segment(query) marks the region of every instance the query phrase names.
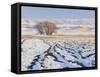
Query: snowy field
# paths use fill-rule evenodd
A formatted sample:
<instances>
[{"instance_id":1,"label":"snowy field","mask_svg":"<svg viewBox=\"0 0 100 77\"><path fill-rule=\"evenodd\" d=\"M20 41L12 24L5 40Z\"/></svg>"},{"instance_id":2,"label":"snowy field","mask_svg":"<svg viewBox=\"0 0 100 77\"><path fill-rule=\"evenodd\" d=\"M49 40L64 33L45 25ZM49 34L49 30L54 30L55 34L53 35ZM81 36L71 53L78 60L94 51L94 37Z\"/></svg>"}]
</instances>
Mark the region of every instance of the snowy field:
<instances>
[{"instance_id":1,"label":"snowy field","mask_svg":"<svg viewBox=\"0 0 100 77\"><path fill-rule=\"evenodd\" d=\"M94 67L95 65L95 38L93 36L89 37L83 37L85 36L81 37L83 36L75 37L71 36L65 37L60 36L58 37L45 37L41 36L41 37L24 38L22 40L22 44L21 49L22 47L21 58L21 70L23 71L30 70L34 70L51 69L55 69L72 68L76 68L80 67L78 68L85 67Z\"/></svg>"}]
</instances>

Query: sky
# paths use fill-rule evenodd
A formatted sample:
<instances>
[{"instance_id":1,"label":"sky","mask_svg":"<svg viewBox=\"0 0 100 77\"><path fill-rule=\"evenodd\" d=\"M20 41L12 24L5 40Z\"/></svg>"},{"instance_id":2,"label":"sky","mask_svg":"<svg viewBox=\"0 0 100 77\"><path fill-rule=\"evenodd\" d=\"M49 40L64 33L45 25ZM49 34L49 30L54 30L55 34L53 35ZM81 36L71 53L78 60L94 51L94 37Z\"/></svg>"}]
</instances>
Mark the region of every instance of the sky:
<instances>
[{"instance_id":1,"label":"sky","mask_svg":"<svg viewBox=\"0 0 100 77\"><path fill-rule=\"evenodd\" d=\"M76 24L81 24L86 23L90 25L94 26L95 12L94 10L86 10L72 9L66 9L54 8L50 8L38 7L34 7L22 6L21 10L22 8L21 16L22 14L22 19L29 20L39 21L48 20L54 20L60 23L64 23L64 22Z\"/></svg>"}]
</instances>

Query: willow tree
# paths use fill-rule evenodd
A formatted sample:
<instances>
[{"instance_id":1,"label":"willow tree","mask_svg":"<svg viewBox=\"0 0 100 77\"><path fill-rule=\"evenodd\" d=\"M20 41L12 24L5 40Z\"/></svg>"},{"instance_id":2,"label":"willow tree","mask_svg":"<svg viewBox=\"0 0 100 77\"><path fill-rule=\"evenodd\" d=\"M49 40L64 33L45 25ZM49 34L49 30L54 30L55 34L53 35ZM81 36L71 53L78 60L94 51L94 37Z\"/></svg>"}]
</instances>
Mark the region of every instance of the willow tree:
<instances>
[{"instance_id":1,"label":"willow tree","mask_svg":"<svg viewBox=\"0 0 100 77\"><path fill-rule=\"evenodd\" d=\"M57 27L55 23L47 21L43 21L45 22L41 22L36 24L36 28L37 28L40 34L51 35L56 31Z\"/></svg>"}]
</instances>

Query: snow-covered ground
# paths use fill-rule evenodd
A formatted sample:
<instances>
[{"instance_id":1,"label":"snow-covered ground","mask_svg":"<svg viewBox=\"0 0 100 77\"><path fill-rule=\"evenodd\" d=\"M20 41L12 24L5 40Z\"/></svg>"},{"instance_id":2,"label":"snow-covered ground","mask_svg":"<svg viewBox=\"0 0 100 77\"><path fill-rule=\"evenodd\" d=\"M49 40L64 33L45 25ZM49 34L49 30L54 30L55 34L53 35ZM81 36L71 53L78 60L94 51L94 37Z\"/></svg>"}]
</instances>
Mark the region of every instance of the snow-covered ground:
<instances>
[{"instance_id":1,"label":"snow-covered ground","mask_svg":"<svg viewBox=\"0 0 100 77\"><path fill-rule=\"evenodd\" d=\"M22 42L21 63L21 67L22 65L21 69L22 71L29 70L33 70L50 69L58 69L69 68L86 67L91 67L95 66L95 43L94 38L87 38L81 37L83 38L78 38L72 37L74 38L57 38L59 39L55 38L56 39L52 38L37 38L23 39Z\"/></svg>"}]
</instances>

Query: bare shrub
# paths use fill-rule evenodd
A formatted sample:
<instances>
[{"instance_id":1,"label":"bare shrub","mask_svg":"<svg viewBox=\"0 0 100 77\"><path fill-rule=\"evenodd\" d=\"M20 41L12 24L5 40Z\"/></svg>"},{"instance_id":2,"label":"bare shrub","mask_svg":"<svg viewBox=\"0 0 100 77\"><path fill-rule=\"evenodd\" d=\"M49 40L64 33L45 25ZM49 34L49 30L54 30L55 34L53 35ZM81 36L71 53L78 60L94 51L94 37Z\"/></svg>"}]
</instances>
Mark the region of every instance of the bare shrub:
<instances>
[{"instance_id":1,"label":"bare shrub","mask_svg":"<svg viewBox=\"0 0 100 77\"><path fill-rule=\"evenodd\" d=\"M36 28L37 28L40 34L51 35L53 34L51 33L54 33L57 28L56 24L52 22L46 21L42 22L41 22L37 24L36 23Z\"/></svg>"}]
</instances>

